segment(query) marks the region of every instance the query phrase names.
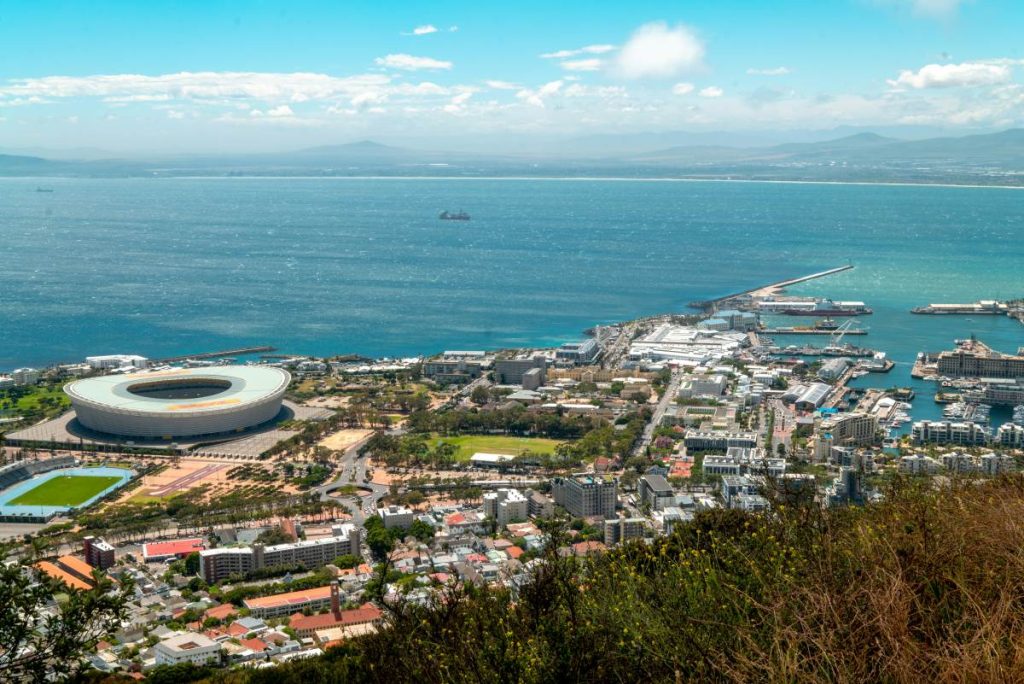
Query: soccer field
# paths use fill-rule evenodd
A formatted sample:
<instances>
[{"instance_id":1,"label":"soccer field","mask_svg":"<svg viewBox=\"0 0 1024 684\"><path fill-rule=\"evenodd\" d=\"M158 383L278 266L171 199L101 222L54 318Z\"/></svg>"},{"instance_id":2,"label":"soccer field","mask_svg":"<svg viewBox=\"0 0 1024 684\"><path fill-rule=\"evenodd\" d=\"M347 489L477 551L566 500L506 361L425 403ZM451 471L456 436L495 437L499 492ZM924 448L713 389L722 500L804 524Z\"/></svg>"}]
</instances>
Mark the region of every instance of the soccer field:
<instances>
[{"instance_id":1,"label":"soccer field","mask_svg":"<svg viewBox=\"0 0 1024 684\"><path fill-rule=\"evenodd\" d=\"M546 438L530 438L495 435L463 435L451 437L441 437L435 434L431 440L431 445L443 440L459 448L455 457L456 461L468 461L473 454L478 452L517 455L527 450L539 454L552 454L560 441Z\"/></svg>"},{"instance_id":2,"label":"soccer field","mask_svg":"<svg viewBox=\"0 0 1024 684\"><path fill-rule=\"evenodd\" d=\"M91 476L65 475L51 478L7 503L11 505L70 506L76 506L85 502L115 484L120 482L122 478L107 476Z\"/></svg>"}]
</instances>

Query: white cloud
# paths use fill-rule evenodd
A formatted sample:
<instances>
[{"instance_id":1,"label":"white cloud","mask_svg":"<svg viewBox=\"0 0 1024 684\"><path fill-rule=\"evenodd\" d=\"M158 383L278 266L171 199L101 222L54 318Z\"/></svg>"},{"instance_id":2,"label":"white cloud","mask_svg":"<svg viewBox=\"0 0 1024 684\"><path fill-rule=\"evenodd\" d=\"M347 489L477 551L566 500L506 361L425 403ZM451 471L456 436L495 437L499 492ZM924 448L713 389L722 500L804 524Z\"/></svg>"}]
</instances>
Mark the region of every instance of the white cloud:
<instances>
[{"instance_id":1,"label":"white cloud","mask_svg":"<svg viewBox=\"0 0 1024 684\"><path fill-rule=\"evenodd\" d=\"M417 36L430 34L438 32L438 28L430 23L425 25L418 26L413 29L412 34Z\"/></svg>"},{"instance_id":2,"label":"white cloud","mask_svg":"<svg viewBox=\"0 0 1024 684\"><path fill-rule=\"evenodd\" d=\"M601 69L603 65L603 60L596 58L590 58L588 59L572 60L560 62L560 66L564 69L570 71L597 71Z\"/></svg>"},{"instance_id":3,"label":"white cloud","mask_svg":"<svg viewBox=\"0 0 1024 684\"><path fill-rule=\"evenodd\" d=\"M700 67L705 53L705 46L702 40L688 27L681 25L670 28L665 22L654 22L639 27L618 53L615 63L615 73L626 78L668 78Z\"/></svg>"},{"instance_id":4,"label":"white cloud","mask_svg":"<svg viewBox=\"0 0 1024 684\"><path fill-rule=\"evenodd\" d=\"M520 89L522 86L510 82L499 80L488 80L484 83L490 88L496 90L513 90Z\"/></svg>"},{"instance_id":5,"label":"white cloud","mask_svg":"<svg viewBox=\"0 0 1024 684\"><path fill-rule=\"evenodd\" d=\"M282 105L270 109L265 113L269 116L274 117L289 117L294 116L293 110L287 105Z\"/></svg>"},{"instance_id":6,"label":"white cloud","mask_svg":"<svg viewBox=\"0 0 1024 684\"><path fill-rule=\"evenodd\" d=\"M976 86L1000 84L1009 81L1011 76L1011 70L1007 63L967 62L959 64L928 64L917 71L905 70L901 71L898 77L887 81L889 85L895 88L910 88L915 89Z\"/></svg>"},{"instance_id":7,"label":"white cloud","mask_svg":"<svg viewBox=\"0 0 1024 684\"><path fill-rule=\"evenodd\" d=\"M118 96L107 97L103 99L104 102L111 103L153 102L160 102L172 99L170 95L166 94L144 95Z\"/></svg>"},{"instance_id":8,"label":"white cloud","mask_svg":"<svg viewBox=\"0 0 1024 684\"><path fill-rule=\"evenodd\" d=\"M400 53L401 54L390 54L375 60L375 64L391 68L406 70L449 70L453 66L452 62Z\"/></svg>"},{"instance_id":9,"label":"white cloud","mask_svg":"<svg viewBox=\"0 0 1024 684\"><path fill-rule=\"evenodd\" d=\"M541 54L540 57L544 59L565 59L582 55L604 54L615 50L617 46L606 44L593 44L576 49L564 50Z\"/></svg>"},{"instance_id":10,"label":"white cloud","mask_svg":"<svg viewBox=\"0 0 1024 684\"><path fill-rule=\"evenodd\" d=\"M517 98L527 103L536 107L544 108L545 104L544 99L556 94L561 89L564 84L563 80L557 80L545 84L535 90L531 89L522 89L515 94Z\"/></svg>"},{"instance_id":11,"label":"white cloud","mask_svg":"<svg viewBox=\"0 0 1024 684\"><path fill-rule=\"evenodd\" d=\"M698 92L699 96L706 98L716 98L721 97L724 93L723 89L719 87L715 86L711 86L703 88Z\"/></svg>"},{"instance_id":12,"label":"white cloud","mask_svg":"<svg viewBox=\"0 0 1024 684\"><path fill-rule=\"evenodd\" d=\"M749 75L770 76L782 76L790 74L790 69L784 66L780 66L773 68L765 68L761 69L755 68L749 68L746 73Z\"/></svg>"},{"instance_id":13,"label":"white cloud","mask_svg":"<svg viewBox=\"0 0 1024 684\"><path fill-rule=\"evenodd\" d=\"M52 76L39 78L13 79L0 86L0 96L54 98L93 97L138 101L163 101L171 99L217 102L250 99L272 102L295 101L297 97L319 100L337 97L351 97L361 93L379 91L392 83L389 76L377 74L343 77L314 73L206 72L182 72L155 76L132 74L99 75L82 77Z\"/></svg>"},{"instance_id":14,"label":"white cloud","mask_svg":"<svg viewBox=\"0 0 1024 684\"><path fill-rule=\"evenodd\" d=\"M180 120L184 118L184 113L179 111L173 110L168 110L167 113L168 118L175 120Z\"/></svg>"},{"instance_id":15,"label":"white cloud","mask_svg":"<svg viewBox=\"0 0 1024 684\"><path fill-rule=\"evenodd\" d=\"M928 17L937 18L948 18L955 13L964 0L903 0L908 3L915 14Z\"/></svg>"},{"instance_id":16,"label":"white cloud","mask_svg":"<svg viewBox=\"0 0 1024 684\"><path fill-rule=\"evenodd\" d=\"M672 89L673 94L678 95L686 95L692 93L696 87L691 83L685 82L681 82L675 84Z\"/></svg>"},{"instance_id":17,"label":"white cloud","mask_svg":"<svg viewBox=\"0 0 1024 684\"><path fill-rule=\"evenodd\" d=\"M448 28L449 33L450 32L458 32L459 30L459 26L455 25L453 25Z\"/></svg>"}]
</instances>

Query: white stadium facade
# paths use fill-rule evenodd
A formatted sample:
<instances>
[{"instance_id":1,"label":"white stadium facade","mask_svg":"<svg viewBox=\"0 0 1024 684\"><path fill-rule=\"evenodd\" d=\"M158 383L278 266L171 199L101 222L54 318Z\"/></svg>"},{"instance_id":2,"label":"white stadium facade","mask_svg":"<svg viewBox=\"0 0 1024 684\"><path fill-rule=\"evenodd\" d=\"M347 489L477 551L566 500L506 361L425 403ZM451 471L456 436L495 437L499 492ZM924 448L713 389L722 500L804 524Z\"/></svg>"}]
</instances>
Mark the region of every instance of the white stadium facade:
<instances>
[{"instance_id":1,"label":"white stadium facade","mask_svg":"<svg viewBox=\"0 0 1024 684\"><path fill-rule=\"evenodd\" d=\"M234 365L94 377L71 382L63 389L70 399L79 423L84 427L97 432L125 437L175 439L236 433L274 420L282 410L282 400L291 378L287 371L275 367Z\"/></svg>"}]
</instances>

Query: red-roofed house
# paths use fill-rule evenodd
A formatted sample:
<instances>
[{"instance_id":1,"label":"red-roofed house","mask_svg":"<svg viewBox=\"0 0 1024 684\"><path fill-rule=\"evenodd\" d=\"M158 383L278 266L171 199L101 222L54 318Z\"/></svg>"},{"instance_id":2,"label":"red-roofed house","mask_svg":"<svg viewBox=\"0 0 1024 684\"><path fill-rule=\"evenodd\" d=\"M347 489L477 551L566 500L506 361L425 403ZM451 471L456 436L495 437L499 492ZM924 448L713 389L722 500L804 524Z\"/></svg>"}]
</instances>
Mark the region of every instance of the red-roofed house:
<instances>
[{"instance_id":1,"label":"red-roofed house","mask_svg":"<svg viewBox=\"0 0 1024 684\"><path fill-rule=\"evenodd\" d=\"M204 614L204 619L214 618L220 620L225 620L238 613L238 609L233 605L229 603L225 603L206 610Z\"/></svg>"},{"instance_id":2,"label":"red-roofed house","mask_svg":"<svg viewBox=\"0 0 1024 684\"><path fill-rule=\"evenodd\" d=\"M517 559L524 553L523 549L513 545L503 550L509 557L513 559Z\"/></svg>"},{"instance_id":3,"label":"red-roofed house","mask_svg":"<svg viewBox=\"0 0 1024 684\"><path fill-rule=\"evenodd\" d=\"M257 653L261 653L270 647L265 642L258 638L253 638L251 639L240 639L239 643L242 646Z\"/></svg>"}]
</instances>

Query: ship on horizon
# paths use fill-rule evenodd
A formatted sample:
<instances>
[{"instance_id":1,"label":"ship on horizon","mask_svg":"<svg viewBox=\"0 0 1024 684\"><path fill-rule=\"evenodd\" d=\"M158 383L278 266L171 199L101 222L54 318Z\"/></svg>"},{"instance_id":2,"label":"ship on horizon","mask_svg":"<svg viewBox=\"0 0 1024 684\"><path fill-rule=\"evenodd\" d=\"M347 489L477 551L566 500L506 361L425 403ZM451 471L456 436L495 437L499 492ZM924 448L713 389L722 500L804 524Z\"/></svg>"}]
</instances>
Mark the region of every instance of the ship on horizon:
<instances>
[{"instance_id":1,"label":"ship on horizon","mask_svg":"<svg viewBox=\"0 0 1024 684\"><path fill-rule=\"evenodd\" d=\"M441 212L439 216L439 220L465 221L469 221L471 218L467 212L460 210L457 212L450 212L446 210Z\"/></svg>"}]
</instances>

